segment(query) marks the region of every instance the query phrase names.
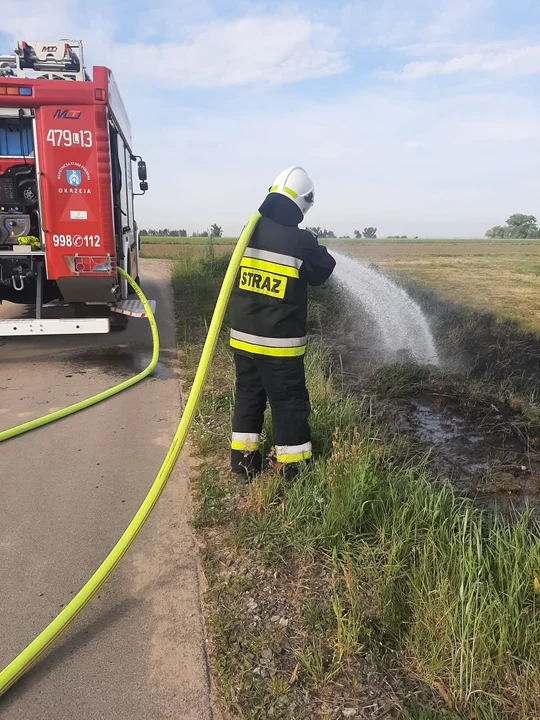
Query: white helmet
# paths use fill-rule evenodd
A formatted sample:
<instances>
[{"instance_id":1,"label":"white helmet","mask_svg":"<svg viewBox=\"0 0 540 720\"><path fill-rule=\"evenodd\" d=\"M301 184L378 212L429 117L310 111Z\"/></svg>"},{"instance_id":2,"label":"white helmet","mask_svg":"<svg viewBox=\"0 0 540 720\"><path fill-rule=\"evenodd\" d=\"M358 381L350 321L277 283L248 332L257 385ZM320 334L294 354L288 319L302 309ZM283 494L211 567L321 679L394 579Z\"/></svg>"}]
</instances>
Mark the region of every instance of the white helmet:
<instances>
[{"instance_id":1,"label":"white helmet","mask_svg":"<svg viewBox=\"0 0 540 720\"><path fill-rule=\"evenodd\" d=\"M282 172L278 175L269 191L271 193L278 193L290 198L299 208L305 216L314 203L314 186L312 181L304 169L297 166L292 166Z\"/></svg>"}]
</instances>

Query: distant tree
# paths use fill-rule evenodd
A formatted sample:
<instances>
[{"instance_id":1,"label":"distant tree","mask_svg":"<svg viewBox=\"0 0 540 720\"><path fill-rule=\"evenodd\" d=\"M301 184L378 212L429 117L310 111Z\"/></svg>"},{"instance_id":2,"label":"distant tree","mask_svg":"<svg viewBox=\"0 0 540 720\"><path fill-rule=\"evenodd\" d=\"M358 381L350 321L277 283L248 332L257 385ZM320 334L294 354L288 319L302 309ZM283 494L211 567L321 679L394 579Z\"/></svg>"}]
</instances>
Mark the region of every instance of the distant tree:
<instances>
[{"instance_id":1,"label":"distant tree","mask_svg":"<svg viewBox=\"0 0 540 720\"><path fill-rule=\"evenodd\" d=\"M222 228L218 225L214 223L211 227L210 230L210 237L222 237L223 233L223 232Z\"/></svg>"},{"instance_id":2,"label":"distant tree","mask_svg":"<svg viewBox=\"0 0 540 720\"><path fill-rule=\"evenodd\" d=\"M317 226L318 227L308 227L307 229L311 231L319 237L323 237L323 232L321 228Z\"/></svg>"},{"instance_id":3,"label":"distant tree","mask_svg":"<svg viewBox=\"0 0 540 720\"><path fill-rule=\"evenodd\" d=\"M485 235L489 238L502 238L506 237L507 228L505 226L497 225L486 231Z\"/></svg>"},{"instance_id":4,"label":"distant tree","mask_svg":"<svg viewBox=\"0 0 540 720\"><path fill-rule=\"evenodd\" d=\"M362 232L358 230L355 230L354 233L355 238L360 239L362 238Z\"/></svg>"},{"instance_id":5,"label":"distant tree","mask_svg":"<svg viewBox=\"0 0 540 720\"><path fill-rule=\"evenodd\" d=\"M491 238L510 238L514 239L531 238L540 238L540 231L538 227L536 217L532 215L518 214L514 214L507 219L505 226L497 225L490 229L486 233L486 237Z\"/></svg>"},{"instance_id":6,"label":"distant tree","mask_svg":"<svg viewBox=\"0 0 540 720\"><path fill-rule=\"evenodd\" d=\"M321 230L320 228L311 228L317 235L318 237L325 238L336 238L336 236L334 232L325 228Z\"/></svg>"},{"instance_id":7,"label":"distant tree","mask_svg":"<svg viewBox=\"0 0 540 720\"><path fill-rule=\"evenodd\" d=\"M538 237L539 229L538 229L536 217L532 215L516 214L510 216L506 222L509 229L508 237L515 238L519 238Z\"/></svg>"},{"instance_id":8,"label":"distant tree","mask_svg":"<svg viewBox=\"0 0 540 720\"><path fill-rule=\"evenodd\" d=\"M363 237L366 238L372 239L376 239L377 228L372 227L368 227L363 229Z\"/></svg>"},{"instance_id":9,"label":"distant tree","mask_svg":"<svg viewBox=\"0 0 540 720\"><path fill-rule=\"evenodd\" d=\"M184 238L187 237L187 231L184 229L183 229L179 231L179 236Z\"/></svg>"},{"instance_id":10,"label":"distant tree","mask_svg":"<svg viewBox=\"0 0 540 720\"><path fill-rule=\"evenodd\" d=\"M146 236L148 235L148 231L145 229L141 229L139 232L140 235L142 236Z\"/></svg>"}]
</instances>

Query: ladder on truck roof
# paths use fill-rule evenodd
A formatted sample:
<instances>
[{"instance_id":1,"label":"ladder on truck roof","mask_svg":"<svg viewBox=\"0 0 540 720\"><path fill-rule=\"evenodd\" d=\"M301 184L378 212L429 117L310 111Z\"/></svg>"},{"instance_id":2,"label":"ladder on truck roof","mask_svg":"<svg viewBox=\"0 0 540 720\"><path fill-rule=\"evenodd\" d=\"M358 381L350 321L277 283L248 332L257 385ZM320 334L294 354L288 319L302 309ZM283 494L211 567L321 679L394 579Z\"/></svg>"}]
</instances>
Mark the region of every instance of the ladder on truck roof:
<instances>
[{"instance_id":1,"label":"ladder on truck roof","mask_svg":"<svg viewBox=\"0 0 540 720\"><path fill-rule=\"evenodd\" d=\"M86 72L84 65L82 41L66 40L58 41L18 41L14 49L14 55L0 55L0 77L35 78L57 80L88 81L90 79Z\"/></svg>"}]
</instances>

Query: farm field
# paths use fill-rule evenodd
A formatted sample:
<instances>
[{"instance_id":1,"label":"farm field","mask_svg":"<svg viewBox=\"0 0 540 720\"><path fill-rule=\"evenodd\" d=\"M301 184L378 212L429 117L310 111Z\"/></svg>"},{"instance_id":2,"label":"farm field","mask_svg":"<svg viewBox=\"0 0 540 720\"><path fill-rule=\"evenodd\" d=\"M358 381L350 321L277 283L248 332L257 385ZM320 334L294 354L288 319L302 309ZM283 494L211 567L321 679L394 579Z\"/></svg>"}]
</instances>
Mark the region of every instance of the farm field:
<instances>
[{"instance_id":1,"label":"farm field","mask_svg":"<svg viewBox=\"0 0 540 720\"><path fill-rule=\"evenodd\" d=\"M511 319L516 321L525 329L540 335L540 240L526 241L520 240L495 242L486 240L465 242L445 241L414 243L364 243L356 245L336 243L331 246L365 263L373 263L383 270L399 273L431 289L443 300L450 300L479 311L491 312L499 319Z\"/></svg>"},{"instance_id":2,"label":"farm field","mask_svg":"<svg viewBox=\"0 0 540 720\"><path fill-rule=\"evenodd\" d=\"M154 244L159 245L167 244L172 245L206 245L210 240L206 237L183 237L161 236L141 236L141 244L146 245L150 245ZM212 242L216 245L230 245L234 244L236 238L218 237L212 239Z\"/></svg>"},{"instance_id":3,"label":"farm field","mask_svg":"<svg viewBox=\"0 0 540 720\"><path fill-rule=\"evenodd\" d=\"M526 330L540 334L540 240L465 240L461 239L439 240L422 239L416 240L393 239L371 240L320 240L327 245L364 263L373 263L383 270L398 273L418 282L437 293L444 300L450 300L479 311L491 312L499 319L511 319L516 321ZM202 258L209 247L207 238L153 238L142 238L142 253L144 257L179 259L187 253ZM232 252L234 241L230 238L219 238L213 241L213 252L218 256Z\"/></svg>"}]
</instances>

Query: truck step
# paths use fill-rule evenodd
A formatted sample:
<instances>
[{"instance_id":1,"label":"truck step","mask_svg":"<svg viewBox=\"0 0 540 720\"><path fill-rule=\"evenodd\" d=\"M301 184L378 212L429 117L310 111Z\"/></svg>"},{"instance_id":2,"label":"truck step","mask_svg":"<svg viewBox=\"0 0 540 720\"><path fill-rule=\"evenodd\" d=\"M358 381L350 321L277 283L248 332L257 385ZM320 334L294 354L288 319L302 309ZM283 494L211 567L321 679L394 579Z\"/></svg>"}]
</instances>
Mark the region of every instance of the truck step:
<instances>
[{"instance_id":1,"label":"truck step","mask_svg":"<svg viewBox=\"0 0 540 720\"><path fill-rule=\"evenodd\" d=\"M136 299L129 299L120 302L115 306L111 307L111 310L115 312L133 317L139 317L144 318L148 316L140 300ZM154 314L156 305L156 300L148 300L148 302Z\"/></svg>"},{"instance_id":2,"label":"truck step","mask_svg":"<svg viewBox=\"0 0 540 720\"><path fill-rule=\"evenodd\" d=\"M63 335L108 333L110 328L109 322L108 318L91 318L69 319L26 319L0 320L0 337L39 335Z\"/></svg>"}]
</instances>

